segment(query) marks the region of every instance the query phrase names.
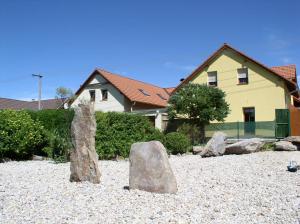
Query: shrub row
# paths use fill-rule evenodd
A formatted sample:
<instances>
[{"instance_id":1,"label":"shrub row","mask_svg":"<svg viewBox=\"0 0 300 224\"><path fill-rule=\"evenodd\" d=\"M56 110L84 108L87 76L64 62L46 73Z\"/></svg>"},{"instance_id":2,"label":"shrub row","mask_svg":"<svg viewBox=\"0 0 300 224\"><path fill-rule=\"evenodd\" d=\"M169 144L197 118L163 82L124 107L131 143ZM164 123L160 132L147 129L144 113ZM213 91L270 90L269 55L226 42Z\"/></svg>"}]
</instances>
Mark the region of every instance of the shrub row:
<instances>
[{"instance_id":1,"label":"shrub row","mask_svg":"<svg viewBox=\"0 0 300 224\"><path fill-rule=\"evenodd\" d=\"M56 161L67 161L69 157L69 153L72 148L70 133L70 128L74 113L72 110L53 110L31 111L22 111L2 110L0 113L0 158L7 157L13 159L29 159L33 154L42 155L46 155L52 158ZM135 114L111 112L106 113L96 112L97 129L96 134L96 150L100 159L112 159L118 156L129 157L130 148L133 143L143 141L157 140L162 142L166 147L170 154L184 153L190 149L190 139L185 135L177 132L165 134L154 128L147 117Z\"/></svg>"}]
</instances>

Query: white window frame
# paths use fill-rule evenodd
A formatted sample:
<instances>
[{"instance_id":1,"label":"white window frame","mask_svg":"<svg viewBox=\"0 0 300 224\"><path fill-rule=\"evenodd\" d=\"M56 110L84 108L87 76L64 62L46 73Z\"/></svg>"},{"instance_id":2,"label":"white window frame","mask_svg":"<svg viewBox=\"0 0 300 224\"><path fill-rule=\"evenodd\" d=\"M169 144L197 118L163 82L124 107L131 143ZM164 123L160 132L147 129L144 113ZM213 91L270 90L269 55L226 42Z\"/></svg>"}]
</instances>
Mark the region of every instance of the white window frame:
<instances>
[{"instance_id":1,"label":"white window frame","mask_svg":"<svg viewBox=\"0 0 300 224\"><path fill-rule=\"evenodd\" d=\"M207 85L210 86L218 86L218 75L217 71L210 71L212 72L207 72ZM215 82L216 84L215 85L211 85L209 79L210 75L215 75Z\"/></svg>"},{"instance_id":2,"label":"white window frame","mask_svg":"<svg viewBox=\"0 0 300 224\"><path fill-rule=\"evenodd\" d=\"M248 70L249 71L247 67L241 67L243 68L238 68L237 71L237 79L238 85L245 85L249 84L249 74ZM246 70L246 71L245 75L246 73L247 82L240 82L240 74L244 74L242 73L240 73L239 70Z\"/></svg>"}]
</instances>

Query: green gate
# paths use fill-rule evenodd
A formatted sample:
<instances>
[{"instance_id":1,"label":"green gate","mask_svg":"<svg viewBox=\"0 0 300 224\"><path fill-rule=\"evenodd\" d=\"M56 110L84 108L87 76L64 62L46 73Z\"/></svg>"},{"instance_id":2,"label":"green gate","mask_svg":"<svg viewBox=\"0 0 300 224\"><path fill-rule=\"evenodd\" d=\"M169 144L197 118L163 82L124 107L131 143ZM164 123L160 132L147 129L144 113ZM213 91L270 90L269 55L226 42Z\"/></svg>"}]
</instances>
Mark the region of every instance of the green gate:
<instances>
[{"instance_id":1,"label":"green gate","mask_svg":"<svg viewBox=\"0 0 300 224\"><path fill-rule=\"evenodd\" d=\"M276 116L275 125L275 137L278 138L284 138L290 135L290 114L288 109L275 109L275 118Z\"/></svg>"}]
</instances>

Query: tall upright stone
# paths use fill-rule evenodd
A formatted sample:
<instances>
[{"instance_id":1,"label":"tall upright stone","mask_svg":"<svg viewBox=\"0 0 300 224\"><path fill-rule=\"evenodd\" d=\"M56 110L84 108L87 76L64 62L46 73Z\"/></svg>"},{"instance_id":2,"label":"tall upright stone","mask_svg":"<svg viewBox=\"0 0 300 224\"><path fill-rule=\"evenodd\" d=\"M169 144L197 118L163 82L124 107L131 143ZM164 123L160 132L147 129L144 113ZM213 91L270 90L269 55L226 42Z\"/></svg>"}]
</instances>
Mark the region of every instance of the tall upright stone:
<instances>
[{"instance_id":1,"label":"tall upright stone","mask_svg":"<svg viewBox=\"0 0 300 224\"><path fill-rule=\"evenodd\" d=\"M129 188L142 190L150 192L163 193L177 193L177 183L168 160L168 156L166 150L162 144L158 141L151 141L149 142L144 142L134 143L131 147L129 161L130 159Z\"/></svg>"},{"instance_id":2,"label":"tall upright stone","mask_svg":"<svg viewBox=\"0 0 300 224\"><path fill-rule=\"evenodd\" d=\"M98 166L98 156L95 149L96 120L95 119L93 105L88 105L80 104L75 110L75 114L71 125L71 129L72 143L74 147L71 152L70 161L71 159L70 170L71 171L70 180L71 182L75 182L88 181L94 183L100 183L100 177L101 175Z\"/></svg>"}]
</instances>

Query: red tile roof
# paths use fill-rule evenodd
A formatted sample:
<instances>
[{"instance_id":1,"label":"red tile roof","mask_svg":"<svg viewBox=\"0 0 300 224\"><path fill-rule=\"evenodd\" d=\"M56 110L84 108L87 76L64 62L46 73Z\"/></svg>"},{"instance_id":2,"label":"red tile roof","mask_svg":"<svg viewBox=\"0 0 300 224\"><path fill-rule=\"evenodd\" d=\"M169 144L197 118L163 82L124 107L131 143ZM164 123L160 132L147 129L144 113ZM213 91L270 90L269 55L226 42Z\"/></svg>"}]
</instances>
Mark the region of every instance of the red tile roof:
<instances>
[{"instance_id":1,"label":"red tile roof","mask_svg":"<svg viewBox=\"0 0 300 224\"><path fill-rule=\"evenodd\" d=\"M284 66L275 66L271 67L272 70L284 77L292 81L296 82L296 66L294 65L286 65Z\"/></svg>"},{"instance_id":2,"label":"red tile roof","mask_svg":"<svg viewBox=\"0 0 300 224\"><path fill-rule=\"evenodd\" d=\"M170 96L172 93L175 89L175 87L171 87L167 88L164 88Z\"/></svg>"},{"instance_id":3,"label":"red tile roof","mask_svg":"<svg viewBox=\"0 0 300 224\"><path fill-rule=\"evenodd\" d=\"M152 105L159 107L166 107L169 97L170 92L174 88L163 88L147 83L129 78L116 74L107 71L102 69L96 69L78 90L75 95L78 96L82 91L86 85L88 85L91 80L97 75L101 75L116 88L126 97L133 102L137 102Z\"/></svg>"},{"instance_id":4,"label":"red tile roof","mask_svg":"<svg viewBox=\"0 0 300 224\"><path fill-rule=\"evenodd\" d=\"M0 98L0 109L8 109L19 110L24 109L33 110L37 110L38 108L38 101L27 101L19 100L4 98ZM46 100L41 100L41 105L42 109L58 109L62 104L60 99L48 99Z\"/></svg>"}]
</instances>

